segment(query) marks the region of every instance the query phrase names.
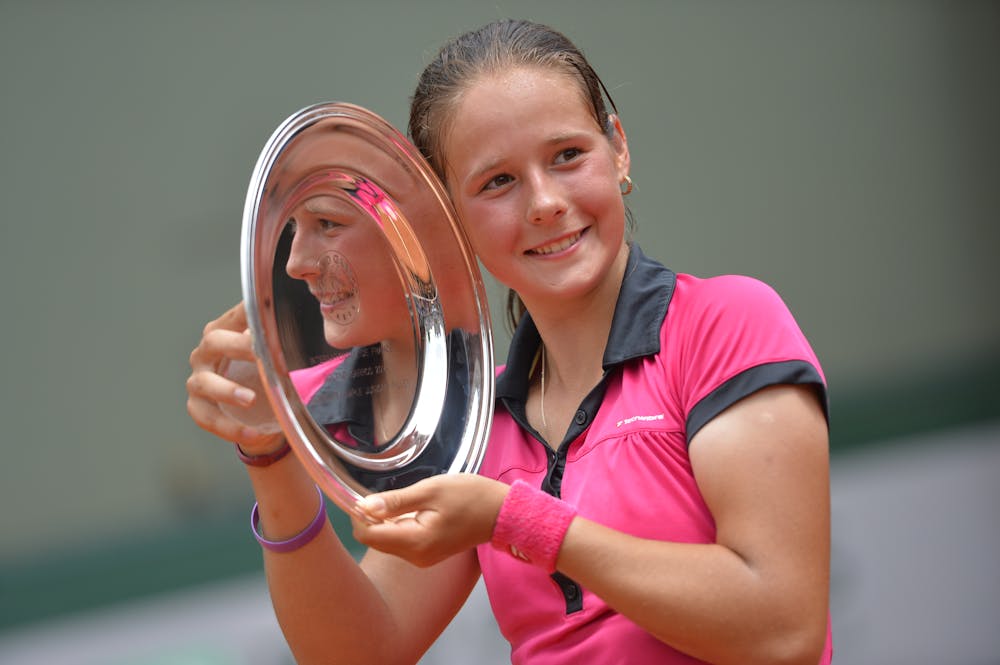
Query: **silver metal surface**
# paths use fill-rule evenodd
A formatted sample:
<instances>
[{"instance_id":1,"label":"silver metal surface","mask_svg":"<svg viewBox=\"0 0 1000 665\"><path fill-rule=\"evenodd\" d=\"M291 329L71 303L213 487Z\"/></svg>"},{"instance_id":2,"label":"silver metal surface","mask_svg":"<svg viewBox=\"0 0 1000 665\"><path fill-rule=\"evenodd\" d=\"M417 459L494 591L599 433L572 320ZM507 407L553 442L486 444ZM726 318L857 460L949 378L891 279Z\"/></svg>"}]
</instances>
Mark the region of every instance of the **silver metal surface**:
<instances>
[{"instance_id":1,"label":"silver metal surface","mask_svg":"<svg viewBox=\"0 0 1000 665\"><path fill-rule=\"evenodd\" d=\"M328 102L303 109L281 124L264 147L251 177L244 211L241 250L242 288L265 391L285 436L313 479L334 502L346 509L367 492L407 485L435 473L476 472L482 460L492 417L494 375L489 311L479 269L442 185L410 142L376 114L353 105Z\"/></svg>"}]
</instances>

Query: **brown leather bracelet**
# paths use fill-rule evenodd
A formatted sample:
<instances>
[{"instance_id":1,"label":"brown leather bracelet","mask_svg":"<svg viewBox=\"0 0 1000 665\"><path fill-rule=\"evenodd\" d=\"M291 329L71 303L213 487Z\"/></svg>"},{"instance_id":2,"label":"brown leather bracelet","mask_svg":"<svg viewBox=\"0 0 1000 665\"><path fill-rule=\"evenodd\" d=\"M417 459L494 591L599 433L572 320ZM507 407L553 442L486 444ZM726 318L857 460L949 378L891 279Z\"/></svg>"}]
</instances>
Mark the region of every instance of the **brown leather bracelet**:
<instances>
[{"instance_id":1,"label":"brown leather bracelet","mask_svg":"<svg viewBox=\"0 0 1000 665\"><path fill-rule=\"evenodd\" d=\"M238 444L234 444L238 456L241 461L248 466L261 467L269 466L285 457L290 452L291 448L289 444L285 441L282 446L273 452L257 455L249 455L244 452Z\"/></svg>"}]
</instances>

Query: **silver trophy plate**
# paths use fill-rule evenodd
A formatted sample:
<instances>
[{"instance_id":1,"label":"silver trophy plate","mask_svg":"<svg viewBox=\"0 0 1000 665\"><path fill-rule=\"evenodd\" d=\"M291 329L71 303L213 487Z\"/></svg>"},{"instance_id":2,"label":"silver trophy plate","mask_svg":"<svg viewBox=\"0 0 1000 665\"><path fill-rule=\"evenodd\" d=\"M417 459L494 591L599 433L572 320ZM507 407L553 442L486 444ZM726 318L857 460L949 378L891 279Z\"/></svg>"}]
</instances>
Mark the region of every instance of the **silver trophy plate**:
<instances>
[{"instance_id":1,"label":"silver trophy plate","mask_svg":"<svg viewBox=\"0 0 1000 665\"><path fill-rule=\"evenodd\" d=\"M366 493L404 487L438 473L476 472L482 460L492 417L494 383L491 328L485 291L478 265L441 183L412 144L382 118L356 105L325 103L302 109L279 126L263 149L250 180L244 212L241 247L242 289L258 362L256 370L276 421L300 461L325 494L346 511Z\"/></svg>"}]
</instances>

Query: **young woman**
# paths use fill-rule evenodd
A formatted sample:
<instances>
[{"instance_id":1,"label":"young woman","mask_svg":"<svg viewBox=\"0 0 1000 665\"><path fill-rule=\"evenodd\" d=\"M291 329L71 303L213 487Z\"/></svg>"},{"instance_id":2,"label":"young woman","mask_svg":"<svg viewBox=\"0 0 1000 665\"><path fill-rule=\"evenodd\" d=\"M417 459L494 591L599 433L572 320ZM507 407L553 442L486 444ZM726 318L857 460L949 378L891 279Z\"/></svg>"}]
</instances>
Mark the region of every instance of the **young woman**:
<instances>
[{"instance_id":1,"label":"young woman","mask_svg":"<svg viewBox=\"0 0 1000 665\"><path fill-rule=\"evenodd\" d=\"M300 533L316 511L316 489L292 455L266 466L248 466L267 539L294 542L292 551L264 551L267 576L279 621L299 663L414 663L445 627L482 573L513 663L829 663L831 655L828 614L829 560L829 483L824 380L818 362L785 306L770 288L750 278L727 276L704 280L670 271L629 243L623 198L631 189L629 150L621 120L607 111L601 82L582 55L563 35L535 23L500 21L460 37L443 48L421 77L411 108L410 134L446 185L474 248L486 268L517 295L512 308L517 324L506 366L498 378L495 420L481 474L437 476L399 490L370 495L359 503L354 536L370 548L357 566L328 526L306 540ZM253 398L215 372L222 357L252 358L239 306L209 325L192 358L189 411L200 426L240 445L247 460L272 459L275 443L221 415L217 405Z\"/></svg>"}]
</instances>

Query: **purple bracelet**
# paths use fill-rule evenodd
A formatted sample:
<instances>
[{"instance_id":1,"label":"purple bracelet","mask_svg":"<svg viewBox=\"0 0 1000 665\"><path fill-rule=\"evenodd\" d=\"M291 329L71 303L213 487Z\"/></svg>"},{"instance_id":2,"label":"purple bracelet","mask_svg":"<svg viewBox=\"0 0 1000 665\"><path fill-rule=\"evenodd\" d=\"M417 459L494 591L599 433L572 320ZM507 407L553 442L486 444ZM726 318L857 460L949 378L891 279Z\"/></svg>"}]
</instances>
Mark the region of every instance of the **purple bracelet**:
<instances>
[{"instance_id":1,"label":"purple bracelet","mask_svg":"<svg viewBox=\"0 0 1000 665\"><path fill-rule=\"evenodd\" d=\"M251 529L254 536L261 546L270 551L282 553L292 552L301 548L310 542L321 532L324 525L327 521L326 504L322 491L317 487L320 503L319 510L310 524L301 532L288 540L274 541L265 539L259 530L259 521L260 521L258 505L255 501L251 514Z\"/></svg>"}]
</instances>

